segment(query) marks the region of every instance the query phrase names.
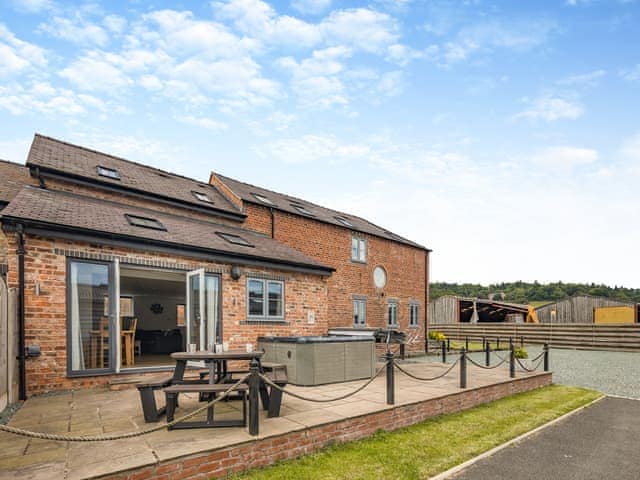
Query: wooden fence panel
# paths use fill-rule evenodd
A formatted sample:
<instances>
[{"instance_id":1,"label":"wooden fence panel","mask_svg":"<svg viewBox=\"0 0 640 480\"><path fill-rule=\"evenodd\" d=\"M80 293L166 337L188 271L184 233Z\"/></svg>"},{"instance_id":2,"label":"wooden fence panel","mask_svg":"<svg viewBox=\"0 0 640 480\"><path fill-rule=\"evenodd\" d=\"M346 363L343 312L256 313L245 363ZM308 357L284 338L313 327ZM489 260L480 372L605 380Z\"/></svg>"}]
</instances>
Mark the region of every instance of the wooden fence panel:
<instances>
[{"instance_id":1,"label":"wooden fence panel","mask_svg":"<svg viewBox=\"0 0 640 480\"><path fill-rule=\"evenodd\" d=\"M519 342L522 337L525 343L536 344L548 343L552 346L575 348L633 351L640 351L640 324L627 325L587 324L582 325L574 324L516 324L494 323L464 324L459 323L455 325L430 325L430 330L437 330L452 339L460 340L467 337L471 340L480 340L484 337L493 340L498 337L505 340L512 337Z\"/></svg>"},{"instance_id":2,"label":"wooden fence panel","mask_svg":"<svg viewBox=\"0 0 640 480\"><path fill-rule=\"evenodd\" d=\"M16 292L12 289L8 289L4 280L0 278L0 410L4 409L8 404L18 401L18 367L16 357L18 353L18 343L16 323Z\"/></svg>"}]
</instances>

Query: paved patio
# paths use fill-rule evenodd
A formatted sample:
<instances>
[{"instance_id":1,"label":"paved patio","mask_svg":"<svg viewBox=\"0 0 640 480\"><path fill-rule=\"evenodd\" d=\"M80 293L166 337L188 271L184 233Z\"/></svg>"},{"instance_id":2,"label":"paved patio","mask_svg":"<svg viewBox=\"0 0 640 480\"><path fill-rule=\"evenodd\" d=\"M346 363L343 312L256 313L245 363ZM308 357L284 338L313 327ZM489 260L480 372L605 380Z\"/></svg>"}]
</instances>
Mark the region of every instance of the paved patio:
<instances>
[{"instance_id":1,"label":"paved patio","mask_svg":"<svg viewBox=\"0 0 640 480\"><path fill-rule=\"evenodd\" d=\"M40 479L65 478L71 480L87 479L143 467L189 455L253 441L246 428L216 428L208 429L161 431L131 439L105 442L57 442L27 438L0 432L0 479ZM110 391L106 389L89 389L30 398L10 421L10 425L36 431L74 435L92 435L143 429L152 425L144 423L137 390ZM280 418L268 419L261 411L259 439L284 434L392 408L386 404L385 378L383 374L364 390L344 400L321 404L304 401L285 395ZM458 367L443 378L429 382L415 381L396 370L396 406L411 404L462 392L458 387ZM492 370L484 370L468 364L468 390L471 396L473 389L509 381L508 369L502 367ZM361 385L362 381L316 387L288 387L303 395L316 398L332 398L349 392ZM409 363L402 366L417 376L434 376L446 368L440 363ZM216 418L238 416L239 401L216 404ZM195 395L183 395L176 415L181 416L200 406ZM518 372L518 378L536 375Z\"/></svg>"}]
</instances>

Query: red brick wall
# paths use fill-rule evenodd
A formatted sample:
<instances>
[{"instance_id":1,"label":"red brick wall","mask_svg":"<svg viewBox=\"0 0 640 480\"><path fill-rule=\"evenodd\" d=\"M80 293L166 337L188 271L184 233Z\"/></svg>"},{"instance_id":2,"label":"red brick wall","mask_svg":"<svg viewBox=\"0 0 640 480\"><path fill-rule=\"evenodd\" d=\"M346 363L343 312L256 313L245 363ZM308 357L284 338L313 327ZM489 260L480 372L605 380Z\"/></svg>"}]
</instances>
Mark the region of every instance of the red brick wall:
<instances>
[{"instance_id":1,"label":"red brick wall","mask_svg":"<svg viewBox=\"0 0 640 480\"><path fill-rule=\"evenodd\" d=\"M242 225L238 221L232 220L222 217L216 216L214 211L211 213L201 212L186 208L164 204L160 202L149 199L149 200L135 196L94 187L85 186L74 183L56 179L47 179L46 182L47 187L53 190L69 192L101 199L109 200L120 203L188 217L200 219L237 227Z\"/></svg>"},{"instance_id":2,"label":"red brick wall","mask_svg":"<svg viewBox=\"0 0 640 480\"><path fill-rule=\"evenodd\" d=\"M114 475L103 477L103 480L200 480L226 477L232 473L268 466L280 461L303 456L330 445L343 443L371 436L379 430L390 431L415 424L438 415L452 413L493 401L506 396L552 385L552 373L545 373L532 377L526 377L475 389L463 391L442 397L395 407L389 410L367 414L301 430L228 447L174 459Z\"/></svg>"},{"instance_id":3,"label":"red brick wall","mask_svg":"<svg viewBox=\"0 0 640 480\"><path fill-rule=\"evenodd\" d=\"M351 260L351 243L352 233L349 229L324 223L304 217L274 210L275 238L337 270L328 281L329 297L328 315L330 327L351 327L353 320L353 295L365 295L367 299L367 327L387 327L387 299L398 299L398 319L400 327L413 339L408 351L424 351L425 304L428 254L423 250L370 235L357 233L358 236L367 240L367 264L358 263ZM245 212L248 216L243 227L271 235L271 216L267 207L245 203ZM374 287L372 275L374 268L379 265L383 266L387 272L387 286L380 291ZM409 306L411 301L419 301L419 328L409 328Z\"/></svg>"},{"instance_id":4,"label":"red brick wall","mask_svg":"<svg viewBox=\"0 0 640 480\"><path fill-rule=\"evenodd\" d=\"M55 249L80 253L118 256L121 263L164 262L179 264L189 269L204 268L221 271L223 307L223 338L233 347L239 348L250 342L255 344L257 337L263 335L321 335L327 332L327 277L241 266L244 275L237 281L230 278L230 265L201 261L190 258L138 251L117 247L107 247L83 243L27 236L25 243L25 324L26 344L40 344L42 356L27 361L28 395L54 390L104 384L114 376L97 376L73 379L66 378L67 347L66 342L66 256ZM246 306L245 286L247 273L275 275L285 279L285 324L253 323L247 324L245 316ZM9 285L17 288L17 256L12 253L9 257ZM311 310L315 311L315 325L307 324L307 313ZM15 236L9 238L9 251L15 251ZM39 283L40 294L36 296L36 283Z\"/></svg>"}]
</instances>

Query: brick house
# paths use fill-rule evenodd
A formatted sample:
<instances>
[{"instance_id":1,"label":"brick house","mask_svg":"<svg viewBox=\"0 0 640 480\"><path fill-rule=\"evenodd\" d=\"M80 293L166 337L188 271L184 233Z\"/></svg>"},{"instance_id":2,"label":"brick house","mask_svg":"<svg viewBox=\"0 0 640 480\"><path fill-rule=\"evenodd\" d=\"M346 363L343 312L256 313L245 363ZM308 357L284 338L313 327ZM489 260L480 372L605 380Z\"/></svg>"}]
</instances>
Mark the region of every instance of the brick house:
<instances>
[{"instance_id":1,"label":"brick house","mask_svg":"<svg viewBox=\"0 0 640 480\"><path fill-rule=\"evenodd\" d=\"M224 341L238 349L262 335L323 335L332 327L375 327L387 325L414 332L413 350L423 350L427 296L428 250L356 217L340 214L296 199L283 201L287 197L214 174L206 183L36 134L25 166L0 161L0 271L9 286L19 292L18 318L23 346L39 345L41 356L21 359L21 396L55 390L103 384L112 380L172 368L171 352L184 350L189 343L203 349Z\"/></svg>"}]
</instances>

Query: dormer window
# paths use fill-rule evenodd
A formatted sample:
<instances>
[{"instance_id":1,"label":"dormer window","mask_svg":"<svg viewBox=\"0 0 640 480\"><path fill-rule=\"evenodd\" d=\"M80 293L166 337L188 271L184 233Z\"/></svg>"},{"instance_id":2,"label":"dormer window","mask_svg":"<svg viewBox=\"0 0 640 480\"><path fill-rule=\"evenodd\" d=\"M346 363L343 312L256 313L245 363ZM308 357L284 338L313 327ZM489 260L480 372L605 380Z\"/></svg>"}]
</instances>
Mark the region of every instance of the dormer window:
<instances>
[{"instance_id":1,"label":"dormer window","mask_svg":"<svg viewBox=\"0 0 640 480\"><path fill-rule=\"evenodd\" d=\"M196 191L192 191L192 193L196 199L197 199L202 202L209 203L213 203L213 202L207 194L200 192Z\"/></svg>"},{"instance_id":2,"label":"dormer window","mask_svg":"<svg viewBox=\"0 0 640 480\"><path fill-rule=\"evenodd\" d=\"M297 210L298 212L308 216L314 216L312 212L311 212L302 205L300 204L293 204L292 202L291 206Z\"/></svg>"},{"instance_id":3,"label":"dormer window","mask_svg":"<svg viewBox=\"0 0 640 480\"><path fill-rule=\"evenodd\" d=\"M238 235L228 233L220 232L216 232L217 235L229 243L236 245L251 247L255 247L251 243L244 238Z\"/></svg>"},{"instance_id":4,"label":"dormer window","mask_svg":"<svg viewBox=\"0 0 640 480\"><path fill-rule=\"evenodd\" d=\"M343 225L347 227L353 227L353 226L346 217L335 216L334 218Z\"/></svg>"},{"instance_id":5,"label":"dormer window","mask_svg":"<svg viewBox=\"0 0 640 480\"><path fill-rule=\"evenodd\" d=\"M166 227L159 221L156 219L134 215L129 214L125 214L125 217L130 225L138 227L151 229L155 230L166 231Z\"/></svg>"},{"instance_id":6,"label":"dormer window","mask_svg":"<svg viewBox=\"0 0 640 480\"><path fill-rule=\"evenodd\" d=\"M116 180L120 180L121 178L119 172L115 169L110 168L101 166L97 166L96 168L97 172L98 175L104 177Z\"/></svg>"},{"instance_id":7,"label":"dormer window","mask_svg":"<svg viewBox=\"0 0 640 480\"><path fill-rule=\"evenodd\" d=\"M255 193L250 194L257 200L268 205L270 205L275 206L275 203L265 196Z\"/></svg>"}]
</instances>

